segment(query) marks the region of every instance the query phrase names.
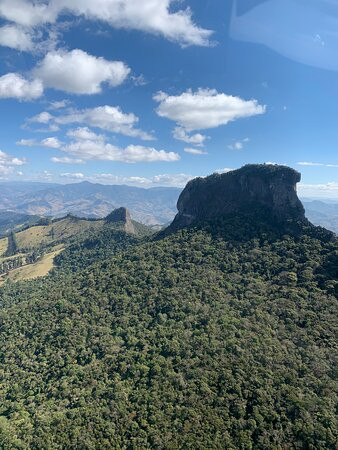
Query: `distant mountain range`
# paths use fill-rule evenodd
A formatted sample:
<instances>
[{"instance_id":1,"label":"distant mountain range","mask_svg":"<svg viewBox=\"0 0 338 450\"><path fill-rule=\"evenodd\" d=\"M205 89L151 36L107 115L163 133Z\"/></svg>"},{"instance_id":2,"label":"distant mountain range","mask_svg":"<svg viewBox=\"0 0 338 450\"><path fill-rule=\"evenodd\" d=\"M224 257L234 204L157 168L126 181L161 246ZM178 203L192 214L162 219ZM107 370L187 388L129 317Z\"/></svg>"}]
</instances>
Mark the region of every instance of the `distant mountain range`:
<instances>
[{"instance_id":1,"label":"distant mountain range","mask_svg":"<svg viewBox=\"0 0 338 450\"><path fill-rule=\"evenodd\" d=\"M20 228L21 226L25 226L37 223L39 221L40 217L36 215L29 215L24 213L20 213L6 210L2 211L0 209L0 236L7 234L10 231L14 229Z\"/></svg>"},{"instance_id":2,"label":"distant mountain range","mask_svg":"<svg viewBox=\"0 0 338 450\"><path fill-rule=\"evenodd\" d=\"M322 226L338 234L338 200L337 202L317 200L311 200L303 199L302 202L305 208L307 217L313 224Z\"/></svg>"},{"instance_id":3,"label":"distant mountain range","mask_svg":"<svg viewBox=\"0 0 338 450\"><path fill-rule=\"evenodd\" d=\"M176 202L181 192L181 188L161 187L148 189L122 185L104 185L85 182L64 185L49 183L27 182L4 182L0 184L1 192L0 207L0 232L8 228L31 220L23 215L62 217L69 213L82 217L99 218L104 217L114 209L123 206L129 209L133 219L148 225L167 224L171 222L177 212ZM302 202L305 208L306 215L315 225L319 225L338 233L338 203L327 200L314 200L303 198ZM21 214L14 220L14 212ZM11 216L5 215L11 210ZM5 223L9 218L9 224Z\"/></svg>"},{"instance_id":4,"label":"distant mountain range","mask_svg":"<svg viewBox=\"0 0 338 450\"><path fill-rule=\"evenodd\" d=\"M0 209L9 210L32 215L49 215L55 217L61 217L68 213L83 217L99 218L104 217L114 209L123 206L129 209L133 219L148 225L164 224L172 220L176 212L176 203L181 189L160 187L147 189L122 185L104 185L85 182L64 185L43 183L19 182L0 183L2 194L0 200Z\"/></svg>"}]
</instances>

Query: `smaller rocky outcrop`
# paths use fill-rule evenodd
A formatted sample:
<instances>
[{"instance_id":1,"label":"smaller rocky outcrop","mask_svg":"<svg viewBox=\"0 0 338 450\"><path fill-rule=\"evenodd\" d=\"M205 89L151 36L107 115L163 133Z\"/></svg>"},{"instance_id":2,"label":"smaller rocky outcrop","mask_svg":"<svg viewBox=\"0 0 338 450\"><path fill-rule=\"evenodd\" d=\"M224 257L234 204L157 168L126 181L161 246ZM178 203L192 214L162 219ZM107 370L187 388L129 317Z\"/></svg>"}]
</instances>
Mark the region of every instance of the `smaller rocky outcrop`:
<instances>
[{"instance_id":1,"label":"smaller rocky outcrop","mask_svg":"<svg viewBox=\"0 0 338 450\"><path fill-rule=\"evenodd\" d=\"M129 212L127 208L123 207L119 207L121 208L116 209L109 214L104 220L108 223L113 223L122 224L123 226L124 231L131 234L135 234L135 228L133 223Z\"/></svg>"}]
</instances>

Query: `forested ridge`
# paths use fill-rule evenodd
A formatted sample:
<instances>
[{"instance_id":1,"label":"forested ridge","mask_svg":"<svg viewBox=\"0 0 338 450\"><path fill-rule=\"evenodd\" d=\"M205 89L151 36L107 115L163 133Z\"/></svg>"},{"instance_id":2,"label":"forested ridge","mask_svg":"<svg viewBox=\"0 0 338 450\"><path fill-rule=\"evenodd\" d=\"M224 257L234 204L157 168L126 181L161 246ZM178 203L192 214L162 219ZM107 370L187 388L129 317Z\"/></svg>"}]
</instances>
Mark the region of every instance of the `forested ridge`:
<instances>
[{"instance_id":1,"label":"forested ridge","mask_svg":"<svg viewBox=\"0 0 338 450\"><path fill-rule=\"evenodd\" d=\"M188 448L195 449L335 449L337 442L335 364L336 350L338 249L336 238L325 230L303 223L282 227L262 215L225 217L178 231L166 237L138 238L107 230L76 242L57 258L57 266L47 278L25 283L6 283L0 291L0 356L0 447L6 449L106 449Z\"/></svg>"}]
</instances>

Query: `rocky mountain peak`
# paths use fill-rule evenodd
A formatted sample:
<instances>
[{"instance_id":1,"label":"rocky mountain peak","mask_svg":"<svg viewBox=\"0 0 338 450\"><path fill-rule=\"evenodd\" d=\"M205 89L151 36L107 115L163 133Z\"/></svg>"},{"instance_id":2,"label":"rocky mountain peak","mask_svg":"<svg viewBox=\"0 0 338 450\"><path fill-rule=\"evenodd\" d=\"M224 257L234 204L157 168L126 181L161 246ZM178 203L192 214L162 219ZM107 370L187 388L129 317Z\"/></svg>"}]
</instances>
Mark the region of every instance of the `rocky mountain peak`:
<instances>
[{"instance_id":1,"label":"rocky mountain peak","mask_svg":"<svg viewBox=\"0 0 338 450\"><path fill-rule=\"evenodd\" d=\"M179 197L177 205L178 213L170 227L173 230L187 226L193 223L210 219L229 214L254 211L260 208L269 213L279 221L298 220L305 220L304 209L297 195L296 185L301 179L300 173L289 167L269 164L255 165L250 165L222 174L216 174L203 178L197 178L189 182Z\"/></svg>"},{"instance_id":2,"label":"rocky mountain peak","mask_svg":"<svg viewBox=\"0 0 338 450\"><path fill-rule=\"evenodd\" d=\"M106 218L106 222L113 223L122 223L126 232L134 234L135 232L134 226L128 209L124 207L119 207L121 208L116 209L109 214Z\"/></svg>"}]
</instances>

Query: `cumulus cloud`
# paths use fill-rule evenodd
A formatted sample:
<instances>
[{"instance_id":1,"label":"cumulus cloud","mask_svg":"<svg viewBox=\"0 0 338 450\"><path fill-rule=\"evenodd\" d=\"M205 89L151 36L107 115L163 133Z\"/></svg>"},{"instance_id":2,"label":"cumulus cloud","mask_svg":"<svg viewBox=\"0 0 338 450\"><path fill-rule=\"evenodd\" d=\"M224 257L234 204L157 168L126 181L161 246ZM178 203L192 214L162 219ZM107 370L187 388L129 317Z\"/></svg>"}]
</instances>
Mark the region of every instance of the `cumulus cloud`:
<instances>
[{"instance_id":1,"label":"cumulus cloud","mask_svg":"<svg viewBox=\"0 0 338 450\"><path fill-rule=\"evenodd\" d=\"M187 154L188 153L195 155L204 155L208 153L200 149L192 148L188 147L190 148L184 148L184 150Z\"/></svg>"},{"instance_id":2,"label":"cumulus cloud","mask_svg":"<svg viewBox=\"0 0 338 450\"><path fill-rule=\"evenodd\" d=\"M109 23L113 28L133 29L161 36L185 46L193 45L206 46L210 45L211 31L200 27L193 22L192 13L189 8L172 11L171 7L175 0L142 0L142 7L139 1L131 0L52 0L34 3L29 0L0 0L0 16L8 20L24 26L32 27L46 23L54 23L63 12L67 12L77 16L83 16L88 19L99 20Z\"/></svg>"},{"instance_id":3,"label":"cumulus cloud","mask_svg":"<svg viewBox=\"0 0 338 450\"><path fill-rule=\"evenodd\" d=\"M19 74L15 73L9 73L0 77L0 98L14 98L20 100L33 100L39 97L43 94L43 86L41 80L36 79L31 81L26 79Z\"/></svg>"},{"instance_id":4,"label":"cumulus cloud","mask_svg":"<svg viewBox=\"0 0 338 450\"><path fill-rule=\"evenodd\" d=\"M147 147L134 145L130 145L125 148L121 148L99 140L78 140L63 147L62 150L84 160L98 160L117 161L129 163L144 162L153 162L157 161L168 162L178 161L180 158L178 154L173 152L168 152L164 150L157 150L151 147Z\"/></svg>"},{"instance_id":5,"label":"cumulus cloud","mask_svg":"<svg viewBox=\"0 0 338 450\"><path fill-rule=\"evenodd\" d=\"M56 123L62 125L76 123L84 124L102 129L108 131L121 134L132 137L136 137L145 140L152 140L155 138L150 134L134 127L140 119L132 113L125 113L118 107L106 105L82 110L74 110L67 114L55 117L54 119Z\"/></svg>"},{"instance_id":6,"label":"cumulus cloud","mask_svg":"<svg viewBox=\"0 0 338 450\"><path fill-rule=\"evenodd\" d=\"M101 135L99 135L95 133L87 127L79 127L76 129L70 130L67 132L67 136L79 140L96 140L103 141L105 140L105 136Z\"/></svg>"},{"instance_id":7,"label":"cumulus cloud","mask_svg":"<svg viewBox=\"0 0 338 450\"><path fill-rule=\"evenodd\" d=\"M48 112L44 111L28 119L28 122L36 123L45 124L49 123L53 118L53 116Z\"/></svg>"},{"instance_id":8,"label":"cumulus cloud","mask_svg":"<svg viewBox=\"0 0 338 450\"><path fill-rule=\"evenodd\" d=\"M32 27L43 23L47 23L56 20L56 15L51 6L51 1L48 4L44 3L31 2L30 0L0 0L0 16L1 16L9 21L14 22L23 26Z\"/></svg>"},{"instance_id":9,"label":"cumulus cloud","mask_svg":"<svg viewBox=\"0 0 338 450\"><path fill-rule=\"evenodd\" d=\"M175 127L173 131L173 137L178 140L182 141L186 143L194 145L203 146L204 142L207 138L207 136L197 133L192 135L187 132L184 128L180 127Z\"/></svg>"},{"instance_id":10,"label":"cumulus cloud","mask_svg":"<svg viewBox=\"0 0 338 450\"><path fill-rule=\"evenodd\" d=\"M41 141L40 144L41 146L51 148L56 148L54 149L60 148L62 144L61 143L58 139L59 138L54 137L50 137Z\"/></svg>"},{"instance_id":11,"label":"cumulus cloud","mask_svg":"<svg viewBox=\"0 0 338 450\"><path fill-rule=\"evenodd\" d=\"M0 150L0 164L4 166L20 166L26 163L25 159L21 159L16 157L11 156Z\"/></svg>"},{"instance_id":12,"label":"cumulus cloud","mask_svg":"<svg viewBox=\"0 0 338 450\"><path fill-rule=\"evenodd\" d=\"M259 104L257 100L246 100L222 93L218 93L215 89L200 89L195 92L189 90L177 96L171 96L163 92L158 92L153 99L159 103L156 111L159 116L175 121L178 125L189 131L213 128L227 124L232 121L265 113L266 107Z\"/></svg>"},{"instance_id":13,"label":"cumulus cloud","mask_svg":"<svg viewBox=\"0 0 338 450\"><path fill-rule=\"evenodd\" d=\"M61 147L62 143L55 137L48 137L48 138L41 140L43 141L38 141L34 139L22 139L16 142L17 145L30 147L37 146L51 148L57 149Z\"/></svg>"},{"instance_id":14,"label":"cumulus cloud","mask_svg":"<svg viewBox=\"0 0 338 450\"><path fill-rule=\"evenodd\" d=\"M21 51L29 51L33 49L33 44L30 33L20 27L13 25L6 25L1 27L0 28L0 46L4 46Z\"/></svg>"},{"instance_id":15,"label":"cumulus cloud","mask_svg":"<svg viewBox=\"0 0 338 450\"><path fill-rule=\"evenodd\" d=\"M96 94L101 92L102 88L102 83L107 82L110 86L115 87L123 83L131 70L121 61L109 61L101 57L96 57L78 49L67 52L63 50L49 52L39 64L33 72L35 76L43 81L45 87L52 88L75 94Z\"/></svg>"},{"instance_id":16,"label":"cumulus cloud","mask_svg":"<svg viewBox=\"0 0 338 450\"><path fill-rule=\"evenodd\" d=\"M51 160L53 163L60 164L82 164L85 162L81 159L72 158L65 156L67 157L52 157Z\"/></svg>"}]
</instances>

